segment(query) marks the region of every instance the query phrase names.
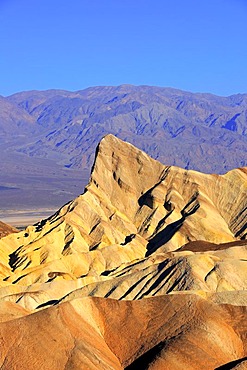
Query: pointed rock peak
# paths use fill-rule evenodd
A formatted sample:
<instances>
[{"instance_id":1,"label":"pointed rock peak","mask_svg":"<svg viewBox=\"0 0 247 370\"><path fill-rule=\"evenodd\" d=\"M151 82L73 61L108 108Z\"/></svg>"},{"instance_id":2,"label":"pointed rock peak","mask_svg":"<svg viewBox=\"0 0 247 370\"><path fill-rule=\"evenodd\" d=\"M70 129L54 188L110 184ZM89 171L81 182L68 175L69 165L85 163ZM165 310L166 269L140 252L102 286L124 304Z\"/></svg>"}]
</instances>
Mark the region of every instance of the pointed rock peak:
<instances>
[{"instance_id":1,"label":"pointed rock peak","mask_svg":"<svg viewBox=\"0 0 247 370\"><path fill-rule=\"evenodd\" d=\"M107 146L111 145L113 148L113 146L117 146L117 147L121 145L132 145L116 137L115 135L111 134L106 134L102 139L99 144L99 146Z\"/></svg>"},{"instance_id":2,"label":"pointed rock peak","mask_svg":"<svg viewBox=\"0 0 247 370\"><path fill-rule=\"evenodd\" d=\"M99 144L96 151L95 161L92 169L90 185L94 184L112 199L112 197L123 197L124 192L129 197L134 194L142 194L159 181L165 168L165 166L150 157L139 149L128 143L121 140L113 135L111 134L104 137Z\"/></svg>"},{"instance_id":3,"label":"pointed rock peak","mask_svg":"<svg viewBox=\"0 0 247 370\"><path fill-rule=\"evenodd\" d=\"M116 137L115 135L111 134L107 134L107 135L103 137L98 145L99 150L100 149L109 148L109 147L114 150L118 150L122 147L128 148L126 147L131 147L137 151L139 151L138 149L128 142L122 140Z\"/></svg>"},{"instance_id":4,"label":"pointed rock peak","mask_svg":"<svg viewBox=\"0 0 247 370\"><path fill-rule=\"evenodd\" d=\"M138 162L139 165L143 165L144 163L149 164L160 167L164 168L164 165L155 160L150 157L144 152L133 145L118 138L112 134L108 134L102 138L96 149L95 160L94 164L92 168L92 174L99 161L104 160L104 164L108 164L107 168L109 169L118 166L128 163L131 167L135 166L135 162Z\"/></svg>"}]
</instances>

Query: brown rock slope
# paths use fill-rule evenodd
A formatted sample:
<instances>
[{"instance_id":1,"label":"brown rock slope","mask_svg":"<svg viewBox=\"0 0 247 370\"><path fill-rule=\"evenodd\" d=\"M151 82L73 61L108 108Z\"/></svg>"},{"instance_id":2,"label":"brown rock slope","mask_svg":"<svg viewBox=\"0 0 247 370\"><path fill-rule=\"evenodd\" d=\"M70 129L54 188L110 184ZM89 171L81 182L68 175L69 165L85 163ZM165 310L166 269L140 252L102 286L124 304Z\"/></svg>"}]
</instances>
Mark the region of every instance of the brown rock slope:
<instances>
[{"instance_id":1,"label":"brown rock slope","mask_svg":"<svg viewBox=\"0 0 247 370\"><path fill-rule=\"evenodd\" d=\"M247 214L247 168L237 169L222 175L209 175L162 165L131 145L109 135L102 140L98 147L90 181L83 194L59 210L55 215L17 234L12 234L0 241L1 272L0 291L0 330L3 340L2 369L29 369L35 360L35 368L53 369L212 369L234 362L233 366L244 366L246 351L246 328L247 242L246 238Z\"/></svg>"},{"instance_id":2,"label":"brown rock slope","mask_svg":"<svg viewBox=\"0 0 247 370\"><path fill-rule=\"evenodd\" d=\"M234 306L224 305L218 305L192 294L188 294L182 298L178 295L169 295L144 299L136 301L121 301L92 297L86 297L68 302L28 315L8 321L2 322L0 326L0 334L2 339L0 365L2 369L30 369L37 368L46 370L59 369L166 369L213 369L224 363L245 358L246 350L243 346L244 337L246 333L245 309Z\"/></svg>"},{"instance_id":3,"label":"brown rock slope","mask_svg":"<svg viewBox=\"0 0 247 370\"><path fill-rule=\"evenodd\" d=\"M15 228L11 226L0 221L0 238L2 238L12 233L16 233L20 231Z\"/></svg>"}]
</instances>

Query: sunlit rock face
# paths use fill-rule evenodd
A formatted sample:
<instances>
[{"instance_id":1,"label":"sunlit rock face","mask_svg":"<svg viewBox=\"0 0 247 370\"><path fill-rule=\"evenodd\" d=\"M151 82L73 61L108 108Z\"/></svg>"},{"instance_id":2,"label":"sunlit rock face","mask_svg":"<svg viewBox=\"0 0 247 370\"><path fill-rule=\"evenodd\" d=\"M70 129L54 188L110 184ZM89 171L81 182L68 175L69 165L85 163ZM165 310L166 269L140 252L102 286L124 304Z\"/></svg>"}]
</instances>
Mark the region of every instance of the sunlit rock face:
<instances>
[{"instance_id":1,"label":"sunlit rock face","mask_svg":"<svg viewBox=\"0 0 247 370\"><path fill-rule=\"evenodd\" d=\"M83 194L63 207L51 217L19 233L9 235L0 241L1 270L0 307L0 334L4 341L0 362L2 369L12 369L18 365L22 369L30 369L35 360L36 368L49 369L65 368L70 369L214 369L228 363L234 362L233 366L244 366L246 354L246 321L247 243L246 236L247 214L247 168L240 168L221 175L210 175L161 164L130 144L108 134L98 145L89 183Z\"/></svg>"}]
</instances>

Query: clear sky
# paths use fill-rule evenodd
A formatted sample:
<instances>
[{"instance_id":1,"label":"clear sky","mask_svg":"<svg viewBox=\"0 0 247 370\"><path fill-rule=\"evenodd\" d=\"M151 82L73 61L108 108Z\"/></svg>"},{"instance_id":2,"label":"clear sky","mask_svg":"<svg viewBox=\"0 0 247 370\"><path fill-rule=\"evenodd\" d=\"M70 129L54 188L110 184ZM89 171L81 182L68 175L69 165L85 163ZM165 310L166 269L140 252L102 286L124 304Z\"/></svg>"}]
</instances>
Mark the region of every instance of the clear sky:
<instances>
[{"instance_id":1,"label":"clear sky","mask_svg":"<svg viewBox=\"0 0 247 370\"><path fill-rule=\"evenodd\" d=\"M139 85L151 85L172 87L195 92L209 92L221 95L247 92L247 0L0 0L0 94L5 96L23 90L59 88L69 90L79 90L90 86L130 84Z\"/></svg>"}]
</instances>

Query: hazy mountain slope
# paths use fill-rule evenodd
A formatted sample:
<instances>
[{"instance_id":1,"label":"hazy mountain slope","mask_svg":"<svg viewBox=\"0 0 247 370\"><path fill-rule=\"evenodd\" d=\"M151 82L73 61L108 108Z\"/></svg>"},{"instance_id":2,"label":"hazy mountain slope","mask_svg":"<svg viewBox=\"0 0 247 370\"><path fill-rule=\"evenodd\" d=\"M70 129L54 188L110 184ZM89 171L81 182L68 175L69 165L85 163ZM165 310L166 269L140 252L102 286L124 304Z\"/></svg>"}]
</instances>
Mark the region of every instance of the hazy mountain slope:
<instances>
[{"instance_id":1,"label":"hazy mountain slope","mask_svg":"<svg viewBox=\"0 0 247 370\"><path fill-rule=\"evenodd\" d=\"M51 217L36 224L17 234L10 235L0 240L0 334L3 339L0 360L0 368L10 370L16 367L28 370L35 362L35 367L50 370L60 367L71 369L160 369L177 370L184 368L194 370L211 370L228 363L243 364L247 355L246 322L247 242L246 238L247 216L247 168L234 169L224 175L210 175L163 165L132 145L124 142L109 134L98 145L90 181L83 194L67 204Z\"/></svg>"},{"instance_id":2,"label":"hazy mountain slope","mask_svg":"<svg viewBox=\"0 0 247 370\"><path fill-rule=\"evenodd\" d=\"M35 126L36 120L27 112L16 104L1 96L0 97L0 143L4 142L7 139L12 139L12 140L21 135L23 139L28 132L33 133Z\"/></svg>"}]
</instances>

